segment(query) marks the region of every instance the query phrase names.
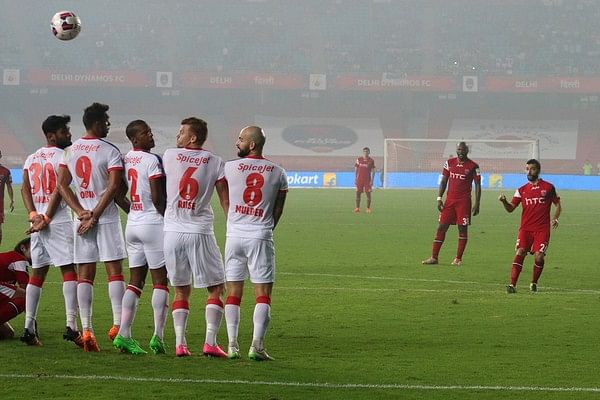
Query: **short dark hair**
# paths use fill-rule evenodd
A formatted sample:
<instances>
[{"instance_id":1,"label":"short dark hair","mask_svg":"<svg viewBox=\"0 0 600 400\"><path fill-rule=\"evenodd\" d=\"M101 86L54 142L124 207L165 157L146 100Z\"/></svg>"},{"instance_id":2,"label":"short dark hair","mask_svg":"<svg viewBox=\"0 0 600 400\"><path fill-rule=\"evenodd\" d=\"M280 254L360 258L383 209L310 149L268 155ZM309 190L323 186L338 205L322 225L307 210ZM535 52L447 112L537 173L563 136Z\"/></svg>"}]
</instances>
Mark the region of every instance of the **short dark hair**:
<instances>
[{"instance_id":1,"label":"short dark hair","mask_svg":"<svg viewBox=\"0 0 600 400\"><path fill-rule=\"evenodd\" d=\"M46 137L49 133L54 133L63 128L66 128L66 125L71 121L71 117L68 115L51 115L44 120L42 124L42 131Z\"/></svg>"},{"instance_id":2,"label":"short dark hair","mask_svg":"<svg viewBox=\"0 0 600 400\"><path fill-rule=\"evenodd\" d=\"M83 122L84 126L87 130L91 129L96 122L100 122L105 120L106 114L109 109L109 106L105 104L95 102L86 108L85 108L83 116Z\"/></svg>"},{"instance_id":3,"label":"short dark hair","mask_svg":"<svg viewBox=\"0 0 600 400\"><path fill-rule=\"evenodd\" d=\"M31 237L28 237L24 239L23 239L16 244L14 248L14 251L22 255L24 255L20 248L22 246L30 246Z\"/></svg>"},{"instance_id":4,"label":"short dark hair","mask_svg":"<svg viewBox=\"0 0 600 400\"><path fill-rule=\"evenodd\" d=\"M539 161L535 159L531 159L527 161L526 165L532 164L536 166L539 171L541 171L541 165Z\"/></svg>"},{"instance_id":5,"label":"short dark hair","mask_svg":"<svg viewBox=\"0 0 600 400\"><path fill-rule=\"evenodd\" d=\"M141 132L145 130L148 126L148 124L143 120L134 120L129 123L126 128L126 136L127 136L129 140L133 140L134 137Z\"/></svg>"},{"instance_id":6,"label":"short dark hair","mask_svg":"<svg viewBox=\"0 0 600 400\"><path fill-rule=\"evenodd\" d=\"M191 131L195 134L199 145L202 146L206 140L208 133L207 122L201 119L194 117L189 117L181 120L181 125L188 125L191 127Z\"/></svg>"},{"instance_id":7,"label":"short dark hair","mask_svg":"<svg viewBox=\"0 0 600 400\"><path fill-rule=\"evenodd\" d=\"M366 150L370 152L370 148L368 147L364 147L363 150L364 152Z\"/></svg>"}]
</instances>

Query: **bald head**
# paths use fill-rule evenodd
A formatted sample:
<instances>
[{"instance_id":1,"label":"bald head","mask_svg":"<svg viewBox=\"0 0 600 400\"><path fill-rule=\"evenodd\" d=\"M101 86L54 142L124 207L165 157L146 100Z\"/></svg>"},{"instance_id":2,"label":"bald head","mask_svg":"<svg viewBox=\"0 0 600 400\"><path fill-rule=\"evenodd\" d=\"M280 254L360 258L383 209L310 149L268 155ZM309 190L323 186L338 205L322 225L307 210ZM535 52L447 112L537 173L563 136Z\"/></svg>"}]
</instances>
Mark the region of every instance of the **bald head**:
<instances>
[{"instance_id":1,"label":"bald head","mask_svg":"<svg viewBox=\"0 0 600 400\"><path fill-rule=\"evenodd\" d=\"M263 130L259 127L255 126L249 126L241 129L236 146L238 149L238 157L245 157L249 155L261 157L264 145L266 141L266 137Z\"/></svg>"}]
</instances>

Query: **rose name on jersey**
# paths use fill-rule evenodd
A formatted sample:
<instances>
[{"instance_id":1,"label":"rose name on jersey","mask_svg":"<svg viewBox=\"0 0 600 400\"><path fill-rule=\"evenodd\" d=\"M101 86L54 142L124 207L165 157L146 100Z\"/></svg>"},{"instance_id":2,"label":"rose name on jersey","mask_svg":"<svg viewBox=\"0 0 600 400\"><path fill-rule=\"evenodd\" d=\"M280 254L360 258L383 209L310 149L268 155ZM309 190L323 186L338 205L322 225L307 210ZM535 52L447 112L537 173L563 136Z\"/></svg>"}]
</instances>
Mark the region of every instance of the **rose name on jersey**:
<instances>
[{"instance_id":1,"label":"rose name on jersey","mask_svg":"<svg viewBox=\"0 0 600 400\"><path fill-rule=\"evenodd\" d=\"M196 204L194 201L182 200L178 200L178 208L183 209L195 210Z\"/></svg>"}]
</instances>

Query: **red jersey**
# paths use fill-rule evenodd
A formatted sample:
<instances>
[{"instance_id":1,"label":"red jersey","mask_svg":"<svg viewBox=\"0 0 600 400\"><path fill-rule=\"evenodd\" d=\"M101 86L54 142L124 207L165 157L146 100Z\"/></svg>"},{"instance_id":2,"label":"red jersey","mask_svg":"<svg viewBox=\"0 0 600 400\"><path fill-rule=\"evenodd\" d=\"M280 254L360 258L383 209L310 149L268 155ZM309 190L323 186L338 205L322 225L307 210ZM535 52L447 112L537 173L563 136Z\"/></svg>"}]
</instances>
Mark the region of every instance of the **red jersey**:
<instances>
[{"instance_id":1,"label":"red jersey","mask_svg":"<svg viewBox=\"0 0 600 400\"><path fill-rule=\"evenodd\" d=\"M519 229L527 231L541 231L550 229L550 217L551 203L558 204L560 200L555 188L551 183L539 179L535 185L529 182L517 189L511 202L515 206L522 205L521 225Z\"/></svg>"},{"instance_id":2,"label":"red jersey","mask_svg":"<svg viewBox=\"0 0 600 400\"><path fill-rule=\"evenodd\" d=\"M13 251L0 253L0 283L5 283L14 284L18 282L20 287L24 287L28 284L29 278L27 271L27 268L29 264L26 258L17 252Z\"/></svg>"},{"instance_id":3,"label":"red jersey","mask_svg":"<svg viewBox=\"0 0 600 400\"><path fill-rule=\"evenodd\" d=\"M12 179L11 175L10 170L5 167L1 165L0 166L0 214L2 214L4 209L4 200L5 184L8 183L12 183Z\"/></svg>"},{"instance_id":4,"label":"red jersey","mask_svg":"<svg viewBox=\"0 0 600 400\"><path fill-rule=\"evenodd\" d=\"M366 158L361 156L357 158L355 165L356 171L357 171L356 176L356 180L359 182L371 182L371 176L372 172L375 168L374 160L370 157Z\"/></svg>"},{"instance_id":5,"label":"red jersey","mask_svg":"<svg viewBox=\"0 0 600 400\"><path fill-rule=\"evenodd\" d=\"M457 156L446 161L443 168L443 175L448 178L447 195L447 199L457 199L470 198L471 194L473 181L480 182L481 178L478 164L468 158L462 163Z\"/></svg>"}]
</instances>

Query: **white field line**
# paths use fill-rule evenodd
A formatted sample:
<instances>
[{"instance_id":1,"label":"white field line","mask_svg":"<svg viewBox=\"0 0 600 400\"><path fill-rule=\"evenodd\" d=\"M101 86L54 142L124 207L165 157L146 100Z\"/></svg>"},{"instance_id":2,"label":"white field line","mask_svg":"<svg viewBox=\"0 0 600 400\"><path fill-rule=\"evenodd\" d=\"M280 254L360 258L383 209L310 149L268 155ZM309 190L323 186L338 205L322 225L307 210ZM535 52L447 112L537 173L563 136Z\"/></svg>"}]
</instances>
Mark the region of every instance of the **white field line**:
<instances>
[{"instance_id":1,"label":"white field line","mask_svg":"<svg viewBox=\"0 0 600 400\"><path fill-rule=\"evenodd\" d=\"M437 283L456 285L461 285L455 289L439 288L432 289L408 287L388 288L352 288L345 286L296 286L276 285L277 289L288 290L335 290L361 292L380 292L391 291L395 292L399 291L414 292L446 292L455 293L459 292L480 293L490 293L490 290L476 290L466 289L464 285L472 285L485 286L498 289L498 291L504 291L503 285L498 283L467 281L433 279L411 278L376 276L349 275L345 274L309 273L302 273L280 272L277 275L302 276L329 278L392 281L405 281L414 282ZM596 295L600 294L600 289L585 289L545 287L540 287L541 294L571 294L575 293L580 294ZM96 286L107 285L107 282L98 279L94 284ZM527 285L522 285L519 292L528 293ZM45 284L63 284L59 281L46 281Z\"/></svg>"},{"instance_id":2,"label":"white field line","mask_svg":"<svg viewBox=\"0 0 600 400\"><path fill-rule=\"evenodd\" d=\"M600 392L600 387L554 387L532 386L497 386L475 385L434 385L394 384L372 384L350 383L308 382L262 381L234 380L174 378L132 377L122 376L100 375L24 374L0 374L0 378L15 379L52 379L102 381L138 382L169 383L179 384L183 383L194 384L230 384L252 386L268 386L337 389L377 389L410 390L455 391L503 391L526 392Z\"/></svg>"}]
</instances>

